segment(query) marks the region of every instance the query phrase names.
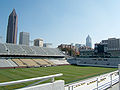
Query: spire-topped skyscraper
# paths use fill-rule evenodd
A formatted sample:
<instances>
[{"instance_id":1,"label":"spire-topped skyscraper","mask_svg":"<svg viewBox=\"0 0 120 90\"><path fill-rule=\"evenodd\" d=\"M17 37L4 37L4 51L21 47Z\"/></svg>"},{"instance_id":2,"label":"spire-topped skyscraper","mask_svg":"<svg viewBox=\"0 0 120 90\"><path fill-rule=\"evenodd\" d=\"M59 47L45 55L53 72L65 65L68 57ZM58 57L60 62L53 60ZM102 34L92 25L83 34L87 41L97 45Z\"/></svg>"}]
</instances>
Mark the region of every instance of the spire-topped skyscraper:
<instances>
[{"instance_id":1,"label":"spire-topped skyscraper","mask_svg":"<svg viewBox=\"0 0 120 90\"><path fill-rule=\"evenodd\" d=\"M90 36L88 35L86 39L86 46L90 47L91 49L92 47L92 41Z\"/></svg>"},{"instance_id":2,"label":"spire-topped skyscraper","mask_svg":"<svg viewBox=\"0 0 120 90\"><path fill-rule=\"evenodd\" d=\"M9 16L8 23L7 30L6 43L11 43L16 44L17 42L17 33L18 25L17 27L18 23L18 18L15 10L14 8L12 12Z\"/></svg>"}]
</instances>

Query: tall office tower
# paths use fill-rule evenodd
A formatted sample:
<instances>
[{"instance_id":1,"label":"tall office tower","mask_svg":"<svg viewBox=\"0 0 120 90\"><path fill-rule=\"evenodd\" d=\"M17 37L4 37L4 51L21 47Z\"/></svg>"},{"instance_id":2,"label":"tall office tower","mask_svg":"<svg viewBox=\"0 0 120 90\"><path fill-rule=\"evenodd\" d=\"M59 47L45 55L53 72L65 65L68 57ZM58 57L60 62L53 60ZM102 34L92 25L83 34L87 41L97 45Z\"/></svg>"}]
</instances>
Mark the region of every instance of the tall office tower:
<instances>
[{"instance_id":1,"label":"tall office tower","mask_svg":"<svg viewBox=\"0 0 120 90\"><path fill-rule=\"evenodd\" d=\"M34 42L34 46L44 47L43 46L43 40L41 39L35 39Z\"/></svg>"},{"instance_id":2,"label":"tall office tower","mask_svg":"<svg viewBox=\"0 0 120 90\"><path fill-rule=\"evenodd\" d=\"M90 36L88 35L86 39L86 46L92 48L92 41Z\"/></svg>"},{"instance_id":3,"label":"tall office tower","mask_svg":"<svg viewBox=\"0 0 120 90\"><path fill-rule=\"evenodd\" d=\"M19 44L24 45L29 45L29 33L27 32L20 32L19 37Z\"/></svg>"},{"instance_id":4,"label":"tall office tower","mask_svg":"<svg viewBox=\"0 0 120 90\"><path fill-rule=\"evenodd\" d=\"M17 27L18 22L18 18L15 10L14 8L12 12L9 16L7 30L7 32L6 43L11 43L16 44L17 42L17 31L18 25Z\"/></svg>"}]
</instances>

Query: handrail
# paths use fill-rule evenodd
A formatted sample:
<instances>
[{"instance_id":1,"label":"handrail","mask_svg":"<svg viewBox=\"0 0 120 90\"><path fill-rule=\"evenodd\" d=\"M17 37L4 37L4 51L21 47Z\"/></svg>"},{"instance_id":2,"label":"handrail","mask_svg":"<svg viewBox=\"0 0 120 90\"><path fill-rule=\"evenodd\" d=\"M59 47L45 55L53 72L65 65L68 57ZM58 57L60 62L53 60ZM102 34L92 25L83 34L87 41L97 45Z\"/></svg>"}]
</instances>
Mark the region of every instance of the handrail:
<instances>
[{"instance_id":1,"label":"handrail","mask_svg":"<svg viewBox=\"0 0 120 90\"><path fill-rule=\"evenodd\" d=\"M26 82L38 80L49 79L53 78L52 79L52 83L54 81L54 77L58 77L64 75L61 73L59 74L51 75L47 76L39 77L28 79L20 80L8 82L0 83L0 86L4 86L8 85L21 83Z\"/></svg>"},{"instance_id":2,"label":"handrail","mask_svg":"<svg viewBox=\"0 0 120 90\"><path fill-rule=\"evenodd\" d=\"M99 90L103 90L110 87L111 86L111 81L108 82L98 87ZM112 85L113 85L118 82L119 82L117 77L116 79L112 80L113 84ZM92 90L97 90L97 88L96 88Z\"/></svg>"},{"instance_id":3,"label":"handrail","mask_svg":"<svg viewBox=\"0 0 120 90\"><path fill-rule=\"evenodd\" d=\"M118 75L118 70L115 71L111 72L101 75L90 78L83 81L80 81L73 83L65 85L65 87L68 87L68 90L75 90L71 88L75 87L73 88L79 87L86 84L87 86L87 84L93 82L91 81L95 82L93 81L97 82L96 86L97 84L97 89L96 87L91 90L101 90L111 87L111 85L113 85L119 81L118 78L112 79L112 84L111 81L108 82L98 86L98 82L99 83L101 79L106 78L110 76L111 79L111 75L116 74ZM98 80L99 77L100 80ZM97 79L97 80L96 81L96 79ZM69 89L70 88L72 89Z\"/></svg>"}]
</instances>

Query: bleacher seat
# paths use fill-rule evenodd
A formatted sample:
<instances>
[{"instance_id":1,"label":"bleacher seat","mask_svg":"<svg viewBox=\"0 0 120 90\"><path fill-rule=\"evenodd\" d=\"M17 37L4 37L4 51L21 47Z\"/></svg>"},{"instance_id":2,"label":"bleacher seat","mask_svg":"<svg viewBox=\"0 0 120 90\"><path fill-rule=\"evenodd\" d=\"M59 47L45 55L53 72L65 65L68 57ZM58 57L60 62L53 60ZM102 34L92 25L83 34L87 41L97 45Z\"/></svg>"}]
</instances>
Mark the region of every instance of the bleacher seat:
<instances>
[{"instance_id":1,"label":"bleacher seat","mask_svg":"<svg viewBox=\"0 0 120 90\"><path fill-rule=\"evenodd\" d=\"M0 54L7 54L8 52L8 51L5 46L5 45L0 43Z\"/></svg>"},{"instance_id":2,"label":"bleacher seat","mask_svg":"<svg viewBox=\"0 0 120 90\"><path fill-rule=\"evenodd\" d=\"M43 47L33 46L19 45L7 43L3 44L0 43L0 55L5 55L3 54L8 55L22 55L27 56L25 55L38 56L60 56L64 57L65 55L57 48L49 48Z\"/></svg>"},{"instance_id":3,"label":"bleacher seat","mask_svg":"<svg viewBox=\"0 0 120 90\"><path fill-rule=\"evenodd\" d=\"M50 61L51 61L57 65L68 65L70 64L66 61L68 60L64 60L54 59L50 59Z\"/></svg>"},{"instance_id":4,"label":"bleacher seat","mask_svg":"<svg viewBox=\"0 0 120 90\"><path fill-rule=\"evenodd\" d=\"M19 59L29 67L39 67L41 66L37 64L34 60L30 59Z\"/></svg>"},{"instance_id":5,"label":"bleacher seat","mask_svg":"<svg viewBox=\"0 0 120 90\"><path fill-rule=\"evenodd\" d=\"M63 55L62 51L61 51L57 48L49 48L52 50L49 50L54 52L54 55Z\"/></svg>"},{"instance_id":6,"label":"bleacher seat","mask_svg":"<svg viewBox=\"0 0 120 90\"><path fill-rule=\"evenodd\" d=\"M17 67L17 65L13 62L11 60L1 59L0 60L0 67Z\"/></svg>"},{"instance_id":7,"label":"bleacher seat","mask_svg":"<svg viewBox=\"0 0 120 90\"><path fill-rule=\"evenodd\" d=\"M20 46L22 45L9 44L5 44L8 49L9 53L9 54L14 55L26 55L26 53L22 47Z\"/></svg>"},{"instance_id":8,"label":"bleacher seat","mask_svg":"<svg viewBox=\"0 0 120 90\"><path fill-rule=\"evenodd\" d=\"M25 67L28 66L19 59L12 59L12 61L16 63L16 64L21 67Z\"/></svg>"},{"instance_id":9,"label":"bleacher seat","mask_svg":"<svg viewBox=\"0 0 120 90\"><path fill-rule=\"evenodd\" d=\"M54 52L52 48L44 48L46 47L43 48L44 50L47 54L48 55L57 55L55 53L57 52Z\"/></svg>"},{"instance_id":10,"label":"bleacher seat","mask_svg":"<svg viewBox=\"0 0 120 90\"><path fill-rule=\"evenodd\" d=\"M62 65L62 64L59 60L53 59L50 60L57 65Z\"/></svg>"},{"instance_id":11,"label":"bleacher seat","mask_svg":"<svg viewBox=\"0 0 120 90\"><path fill-rule=\"evenodd\" d=\"M51 64L50 64L43 59L33 59L35 62L42 66L51 66Z\"/></svg>"},{"instance_id":12,"label":"bleacher seat","mask_svg":"<svg viewBox=\"0 0 120 90\"><path fill-rule=\"evenodd\" d=\"M36 55L41 55L42 56L46 55L46 51L45 53L44 51L41 47L35 46L31 46L32 50L34 51Z\"/></svg>"},{"instance_id":13,"label":"bleacher seat","mask_svg":"<svg viewBox=\"0 0 120 90\"><path fill-rule=\"evenodd\" d=\"M47 59L43 59L52 66L55 66L55 64L51 61Z\"/></svg>"},{"instance_id":14,"label":"bleacher seat","mask_svg":"<svg viewBox=\"0 0 120 90\"><path fill-rule=\"evenodd\" d=\"M14 63L11 59L7 59L6 61L13 67L18 67L18 65Z\"/></svg>"},{"instance_id":15,"label":"bleacher seat","mask_svg":"<svg viewBox=\"0 0 120 90\"><path fill-rule=\"evenodd\" d=\"M0 67L11 67L11 65L4 59L0 59Z\"/></svg>"},{"instance_id":16,"label":"bleacher seat","mask_svg":"<svg viewBox=\"0 0 120 90\"><path fill-rule=\"evenodd\" d=\"M22 47L26 52L29 56L29 53L31 55L36 53L30 48L32 47L28 46L24 46L26 45L22 46Z\"/></svg>"},{"instance_id":17,"label":"bleacher seat","mask_svg":"<svg viewBox=\"0 0 120 90\"><path fill-rule=\"evenodd\" d=\"M65 65L69 65L70 64L66 61L68 60L59 60L61 63Z\"/></svg>"}]
</instances>

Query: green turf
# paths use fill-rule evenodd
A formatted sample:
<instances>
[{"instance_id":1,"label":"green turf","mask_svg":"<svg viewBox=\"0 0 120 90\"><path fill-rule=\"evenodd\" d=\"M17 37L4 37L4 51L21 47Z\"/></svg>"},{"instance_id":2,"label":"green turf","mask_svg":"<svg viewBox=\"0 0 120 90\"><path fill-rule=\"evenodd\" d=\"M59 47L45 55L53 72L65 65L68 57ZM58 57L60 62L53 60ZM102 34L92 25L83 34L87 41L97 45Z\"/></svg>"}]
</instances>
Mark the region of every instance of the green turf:
<instances>
[{"instance_id":1,"label":"green turf","mask_svg":"<svg viewBox=\"0 0 120 90\"><path fill-rule=\"evenodd\" d=\"M63 73L63 76L59 77L58 77L55 79L65 80L65 83L68 83L76 81L85 79L91 77L99 75L105 73L110 72L118 69L116 68L111 68L95 67L84 67L78 66L66 65L68 66L64 66L48 67L32 68L25 68L9 69L0 69L0 82L5 82L19 80L26 79L34 77L39 77L49 75L61 73ZM31 84L31 82L27 83L25 83L14 85L2 87L0 87L0 90L10 90L15 88L19 88L24 86L28 86L26 85Z\"/></svg>"}]
</instances>

